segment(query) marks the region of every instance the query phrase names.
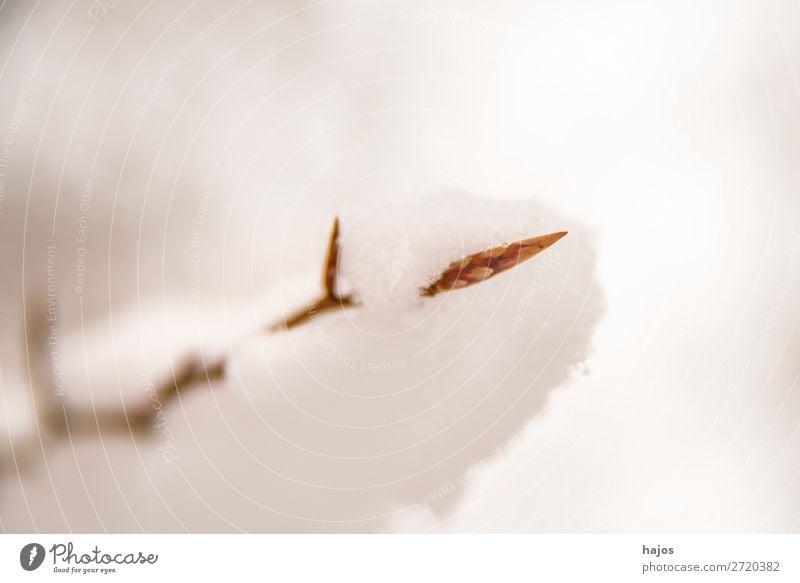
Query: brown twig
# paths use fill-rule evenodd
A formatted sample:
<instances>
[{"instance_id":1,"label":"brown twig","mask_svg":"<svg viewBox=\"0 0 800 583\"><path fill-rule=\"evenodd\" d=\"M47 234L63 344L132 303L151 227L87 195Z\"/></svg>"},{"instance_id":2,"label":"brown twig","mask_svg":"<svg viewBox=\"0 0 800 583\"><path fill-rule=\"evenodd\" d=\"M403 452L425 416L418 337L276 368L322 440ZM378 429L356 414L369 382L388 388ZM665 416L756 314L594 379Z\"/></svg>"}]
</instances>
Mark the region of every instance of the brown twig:
<instances>
[{"instance_id":1,"label":"brown twig","mask_svg":"<svg viewBox=\"0 0 800 583\"><path fill-rule=\"evenodd\" d=\"M48 370L48 380L39 379L34 384L38 387L37 410L49 431L54 434L90 432L98 434L113 431L129 434L151 430L154 426L158 410L178 397L183 391L204 381L210 386L213 381L224 377L225 358L208 364L201 353L190 357L175 370L169 382L152 389L150 400L134 407L124 407L120 410L82 410L68 408L58 396L54 382L54 370L49 357L46 363L41 359L47 352L47 318L37 321L41 313L26 319L28 338L34 346L34 370ZM460 260L452 262L433 283L420 290L421 296L433 296L484 281L533 257L565 236L567 232L558 232L542 236L525 239L472 254ZM336 217L330 236L322 276L324 296L267 328L271 331L287 330L313 319L324 313L352 307L358 305L351 297L339 295L338 267L340 250L339 241L339 221ZM158 408L152 406L157 401Z\"/></svg>"},{"instance_id":2,"label":"brown twig","mask_svg":"<svg viewBox=\"0 0 800 583\"><path fill-rule=\"evenodd\" d=\"M339 220L336 216L331 231L322 274L322 282L324 294L321 298L267 328L271 331L286 330L306 322L325 312L333 310L342 309L356 305L349 296L339 296L338 291L338 268L340 248L339 243Z\"/></svg>"},{"instance_id":3,"label":"brown twig","mask_svg":"<svg viewBox=\"0 0 800 583\"><path fill-rule=\"evenodd\" d=\"M70 407L64 401L55 380L56 373L47 349L47 321L41 317L41 311L31 310L27 319L28 339L32 349L29 363L34 391L35 405L40 422L40 432L46 435L68 435L119 433L127 434L147 432L153 428L158 410L175 399L183 389L204 380L208 383L224 377L224 358L207 364L202 354L189 358L175 370L169 381L150 390L149 399L141 404L114 409L95 408L87 409Z\"/></svg>"},{"instance_id":4,"label":"brown twig","mask_svg":"<svg viewBox=\"0 0 800 583\"><path fill-rule=\"evenodd\" d=\"M322 282L326 297L337 297L338 273L338 266L340 249L339 240L339 218L335 217L332 229L329 237L329 241L324 265Z\"/></svg>"},{"instance_id":5,"label":"brown twig","mask_svg":"<svg viewBox=\"0 0 800 583\"><path fill-rule=\"evenodd\" d=\"M31 369L40 373L34 384L36 391L36 407L44 430L51 435L113 432L127 434L146 432L154 427L158 411L190 387L204 381L210 386L212 382L224 377L225 363L224 357L208 364L202 353L190 356L174 370L168 382L151 388L148 400L134 406L123 406L120 410L98 408L90 409L79 409L68 407L58 395L52 360L48 357L47 334L49 327L44 314L44 307L30 309L26 323L27 335L33 349L32 354L35 364L31 364ZM338 297L339 222L337 217L334 221L325 258L322 281L325 294L322 298L271 326L270 330L289 329L323 313L356 305L347 297ZM43 378L40 371L47 371L47 378Z\"/></svg>"},{"instance_id":6,"label":"brown twig","mask_svg":"<svg viewBox=\"0 0 800 583\"><path fill-rule=\"evenodd\" d=\"M349 296L341 297L325 296L290 315L269 327L269 331L287 330L313 319L326 312L348 308L358 305L351 300Z\"/></svg>"}]
</instances>

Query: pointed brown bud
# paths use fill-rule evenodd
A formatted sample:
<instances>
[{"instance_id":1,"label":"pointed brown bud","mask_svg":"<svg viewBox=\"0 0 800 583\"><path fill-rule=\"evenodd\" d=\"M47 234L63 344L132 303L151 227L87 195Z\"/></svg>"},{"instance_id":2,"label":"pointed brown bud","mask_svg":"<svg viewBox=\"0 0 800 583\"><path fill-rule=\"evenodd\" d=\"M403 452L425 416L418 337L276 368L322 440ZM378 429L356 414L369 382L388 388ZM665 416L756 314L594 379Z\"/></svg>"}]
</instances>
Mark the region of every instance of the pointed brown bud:
<instances>
[{"instance_id":1,"label":"pointed brown bud","mask_svg":"<svg viewBox=\"0 0 800 583\"><path fill-rule=\"evenodd\" d=\"M425 288L420 292L425 296L433 296L439 293L461 288L486 280L533 257L565 236L568 232L559 232L526 239L478 252L453 262L444 270L437 280Z\"/></svg>"}]
</instances>

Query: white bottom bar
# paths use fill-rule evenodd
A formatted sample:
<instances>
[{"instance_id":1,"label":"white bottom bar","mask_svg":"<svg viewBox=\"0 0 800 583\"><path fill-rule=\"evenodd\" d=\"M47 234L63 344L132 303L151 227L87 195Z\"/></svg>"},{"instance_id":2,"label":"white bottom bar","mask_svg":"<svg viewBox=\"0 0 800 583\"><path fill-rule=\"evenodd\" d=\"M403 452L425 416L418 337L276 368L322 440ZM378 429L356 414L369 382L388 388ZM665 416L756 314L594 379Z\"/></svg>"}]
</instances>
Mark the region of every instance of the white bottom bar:
<instances>
[{"instance_id":1,"label":"white bottom bar","mask_svg":"<svg viewBox=\"0 0 800 583\"><path fill-rule=\"evenodd\" d=\"M319 581L368 582L451 581L509 582L558 581L697 581L800 582L800 535L338 535L29 535L0 536L0 581L52 580L159 581L207 580L304 582ZM34 564L38 559L42 564L30 573L21 563ZM42 545L32 552L30 543ZM42 546L46 552L43 560L39 557Z\"/></svg>"}]
</instances>

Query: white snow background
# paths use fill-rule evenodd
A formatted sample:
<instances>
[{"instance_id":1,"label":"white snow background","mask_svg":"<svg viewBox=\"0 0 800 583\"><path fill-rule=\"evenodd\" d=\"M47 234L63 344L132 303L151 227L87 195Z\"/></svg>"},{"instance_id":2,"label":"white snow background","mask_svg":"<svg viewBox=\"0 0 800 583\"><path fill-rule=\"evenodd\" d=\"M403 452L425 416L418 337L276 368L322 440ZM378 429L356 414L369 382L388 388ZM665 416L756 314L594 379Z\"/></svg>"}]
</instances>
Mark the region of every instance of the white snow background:
<instances>
[{"instance_id":1,"label":"white snow background","mask_svg":"<svg viewBox=\"0 0 800 583\"><path fill-rule=\"evenodd\" d=\"M71 3L6 1L0 8L0 309L0 529L7 531L737 531L787 532L800 530L800 335L796 328L800 307L800 81L800 7L788 1L676 2L269 2L94 3L83 0ZM161 425L149 435L48 438L34 413L34 385L50 374L36 359L30 324L46 322L50 305L55 306L51 385L73 406L110 408L139 404L185 352L201 347L209 357L229 353L227 377L164 406ZM426 300L414 293L438 267L481 246L561 230L571 233L540 256L485 283ZM342 220L342 272L365 304L278 335L263 332L264 326L315 297L330 224L337 214Z\"/></svg>"}]
</instances>

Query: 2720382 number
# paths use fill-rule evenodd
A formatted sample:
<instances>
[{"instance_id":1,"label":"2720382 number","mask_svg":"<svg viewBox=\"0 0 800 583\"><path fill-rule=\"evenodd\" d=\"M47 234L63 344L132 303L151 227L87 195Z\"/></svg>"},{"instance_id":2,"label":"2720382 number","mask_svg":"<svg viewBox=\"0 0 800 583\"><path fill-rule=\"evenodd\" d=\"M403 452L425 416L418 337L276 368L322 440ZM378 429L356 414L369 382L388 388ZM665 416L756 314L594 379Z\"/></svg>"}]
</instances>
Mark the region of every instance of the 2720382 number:
<instances>
[{"instance_id":1,"label":"2720382 number","mask_svg":"<svg viewBox=\"0 0 800 583\"><path fill-rule=\"evenodd\" d=\"M739 561L730 563L730 571L735 572L739 571L744 572L776 572L780 571L780 562Z\"/></svg>"}]
</instances>

